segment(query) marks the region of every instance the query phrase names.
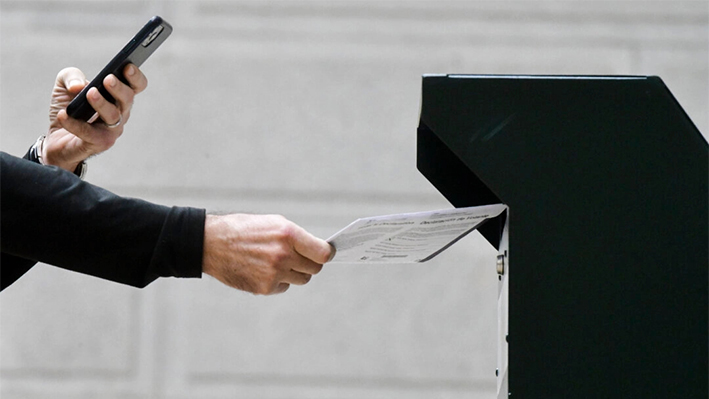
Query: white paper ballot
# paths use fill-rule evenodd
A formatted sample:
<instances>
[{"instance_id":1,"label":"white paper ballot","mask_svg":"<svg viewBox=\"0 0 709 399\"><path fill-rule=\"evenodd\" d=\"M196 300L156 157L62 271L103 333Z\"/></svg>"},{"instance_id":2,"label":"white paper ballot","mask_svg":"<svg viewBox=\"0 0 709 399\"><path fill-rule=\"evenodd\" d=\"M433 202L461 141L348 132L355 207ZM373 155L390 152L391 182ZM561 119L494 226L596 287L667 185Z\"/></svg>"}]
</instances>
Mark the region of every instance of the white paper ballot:
<instances>
[{"instance_id":1,"label":"white paper ballot","mask_svg":"<svg viewBox=\"0 0 709 399\"><path fill-rule=\"evenodd\" d=\"M486 220L497 216L505 210L506 206L502 204L484 206L382 216L358 219L328 239L329 243L335 247L337 253L330 263L418 263L430 260L476 228Z\"/></svg>"}]
</instances>

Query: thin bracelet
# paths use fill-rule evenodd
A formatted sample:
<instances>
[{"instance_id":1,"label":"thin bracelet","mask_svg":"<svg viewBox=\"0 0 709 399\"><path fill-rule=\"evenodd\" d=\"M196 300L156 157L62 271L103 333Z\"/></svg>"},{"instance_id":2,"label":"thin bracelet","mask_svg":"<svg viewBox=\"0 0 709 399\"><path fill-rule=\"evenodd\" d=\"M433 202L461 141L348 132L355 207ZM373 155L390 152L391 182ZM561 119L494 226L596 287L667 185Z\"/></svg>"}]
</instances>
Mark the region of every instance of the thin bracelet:
<instances>
[{"instance_id":1,"label":"thin bracelet","mask_svg":"<svg viewBox=\"0 0 709 399\"><path fill-rule=\"evenodd\" d=\"M38 138L33 147L35 157L36 157L38 163L46 166L42 158L43 146L44 141L47 135L43 135Z\"/></svg>"}]
</instances>

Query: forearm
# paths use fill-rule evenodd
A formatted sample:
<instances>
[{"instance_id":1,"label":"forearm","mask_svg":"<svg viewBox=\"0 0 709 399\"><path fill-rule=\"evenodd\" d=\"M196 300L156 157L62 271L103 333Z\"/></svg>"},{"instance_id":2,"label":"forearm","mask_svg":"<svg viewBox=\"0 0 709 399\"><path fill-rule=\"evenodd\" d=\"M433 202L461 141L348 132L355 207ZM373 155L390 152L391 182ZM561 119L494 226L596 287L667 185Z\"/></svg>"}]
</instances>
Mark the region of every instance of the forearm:
<instances>
[{"instance_id":1,"label":"forearm","mask_svg":"<svg viewBox=\"0 0 709 399\"><path fill-rule=\"evenodd\" d=\"M201 275L201 261L204 230L204 210L189 208L170 208L140 200L120 197L100 188L84 182L64 171L23 161L2 153L2 204L2 251L12 255L40 261L83 273L126 284L141 287L162 276L197 277Z\"/></svg>"}]
</instances>

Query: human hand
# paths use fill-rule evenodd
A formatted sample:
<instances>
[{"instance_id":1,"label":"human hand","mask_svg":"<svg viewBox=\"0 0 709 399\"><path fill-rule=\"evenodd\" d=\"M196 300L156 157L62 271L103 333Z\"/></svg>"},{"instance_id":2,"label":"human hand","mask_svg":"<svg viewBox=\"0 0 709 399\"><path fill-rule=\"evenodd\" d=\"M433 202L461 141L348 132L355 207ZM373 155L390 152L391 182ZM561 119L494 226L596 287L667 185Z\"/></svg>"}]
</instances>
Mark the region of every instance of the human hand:
<instances>
[{"instance_id":1,"label":"human hand","mask_svg":"<svg viewBox=\"0 0 709 399\"><path fill-rule=\"evenodd\" d=\"M280 216L264 215L235 214L222 216L208 215L205 224L203 271L229 286L256 294L264 295L281 293L287 290L291 284L304 285L321 270L323 264L330 260L334 254L334 249L325 241L315 237L297 225Z\"/></svg>"},{"instance_id":2,"label":"human hand","mask_svg":"<svg viewBox=\"0 0 709 399\"><path fill-rule=\"evenodd\" d=\"M94 87L87 92L87 99L103 122L89 123L69 117L65 109L71 101L88 83L83 73L78 68L64 68L57 76L50 103L50 123L49 132L42 147L42 159L45 164L58 166L69 171L73 172L81 161L111 148L123 131L123 127L128 120L135 95L147 88L147 79L135 65L128 64L123 71L129 85L124 84L114 75L107 76L102 83L116 101L115 105L109 102ZM106 124L120 122L117 126L109 128Z\"/></svg>"}]
</instances>

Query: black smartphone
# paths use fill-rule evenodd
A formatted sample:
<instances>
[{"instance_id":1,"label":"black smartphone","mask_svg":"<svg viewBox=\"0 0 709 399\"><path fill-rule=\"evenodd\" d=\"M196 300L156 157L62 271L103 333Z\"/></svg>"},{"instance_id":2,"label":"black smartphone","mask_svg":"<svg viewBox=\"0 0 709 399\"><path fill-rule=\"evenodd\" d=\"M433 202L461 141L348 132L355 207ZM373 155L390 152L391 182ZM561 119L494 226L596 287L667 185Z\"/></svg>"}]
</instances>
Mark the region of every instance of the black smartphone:
<instances>
[{"instance_id":1,"label":"black smartphone","mask_svg":"<svg viewBox=\"0 0 709 399\"><path fill-rule=\"evenodd\" d=\"M124 67L130 63L140 67L147 58L168 38L172 31L172 26L159 16L154 16L143 27L103 69L71 102L67 108L68 115L77 119L88 121L94 116L95 111L87 100L86 93L91 87L96 87L104 98L114 104L116 100L110 95L103 85L104 78L110 74L114 74L118 79L128 84L123 74Z\"/></svg>"}]
</instances>

